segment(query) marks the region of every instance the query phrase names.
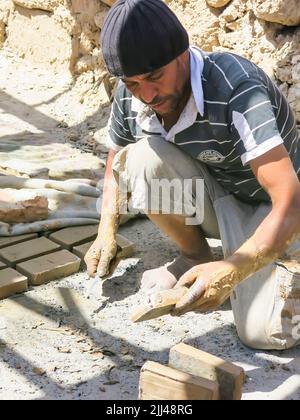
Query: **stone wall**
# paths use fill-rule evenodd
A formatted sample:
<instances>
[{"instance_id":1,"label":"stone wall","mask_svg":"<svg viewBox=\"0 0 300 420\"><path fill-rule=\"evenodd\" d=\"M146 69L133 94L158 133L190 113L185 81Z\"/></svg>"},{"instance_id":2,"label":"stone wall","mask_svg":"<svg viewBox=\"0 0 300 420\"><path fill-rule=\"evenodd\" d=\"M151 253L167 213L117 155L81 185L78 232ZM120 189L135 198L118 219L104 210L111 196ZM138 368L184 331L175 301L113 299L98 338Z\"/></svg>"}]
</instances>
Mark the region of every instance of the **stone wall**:
<instances>
[{"instance_id":1,"label":"stone wall","mask_svg":"<svg viewBox=\"0 0 300 420\"><path fill-rule=\"evenodd\" d=\"M5 46L11 49L21 57L43 67L49 67L58 71L70 71L74 74L79 74L91 70L104 69L99 44L99 36L104 17L109 7L99 0L0 0L0 44L5 42Z\"/></svg>"},{"instance_id":2,"label":"stone wall","mask_svg":"<svg viewBox=\"0 0 300 420\"><path fill-rule=\"evenodd\" d=\"M220 50L233 51L250 59L263 68L278 84L286 94L300 124L300 17L299 0L165 0L178 16L189 32L191 42L208 51ZM21 56L39 65L51 67L58 71L68 70L76 76L86 72L94 72L96 76L102 74L105 68L99 46L99 37L103 21L110 5L115 0L0 0L0 42Z\"/></svg>"},{"instance_id":3,"label":"stone wall","mask_svg":"<svg viewBox=\"0 0 300 420\"><path fill-rule=\"evenodd\" d=\"M10 0L1 0L0 3L0 47L2 46L6 38L6 29L10 12L11 8L12 8L12 4Z\"/></svg>"},{"instance_id":4,"label":"stone wall","mask_svg":"<svg viewBox=\"0 0 300 420\"><path fill-rule=\"evenodd\" d=\"M300 8L299 0L165 0L176 13L190 33L191 42L208 51L220 50L231 51L250 59L261 67L275 80L286 95L296 115L299 125L300 123Z\"/></svg>"},{"instance_id":5,"label":"stone wall","mask_svg":"<svg viewBox=\"0 0 300 420\"><path fill-rule=\"evenodd\" d=\"M234 52L251 60L264 69L278 84L287 96L300 125L300 8L299 0L165 0L176 13L182 22L188 29L191 36L191 41L207 51L222 50Z\"/></svg>"}]
</instances>

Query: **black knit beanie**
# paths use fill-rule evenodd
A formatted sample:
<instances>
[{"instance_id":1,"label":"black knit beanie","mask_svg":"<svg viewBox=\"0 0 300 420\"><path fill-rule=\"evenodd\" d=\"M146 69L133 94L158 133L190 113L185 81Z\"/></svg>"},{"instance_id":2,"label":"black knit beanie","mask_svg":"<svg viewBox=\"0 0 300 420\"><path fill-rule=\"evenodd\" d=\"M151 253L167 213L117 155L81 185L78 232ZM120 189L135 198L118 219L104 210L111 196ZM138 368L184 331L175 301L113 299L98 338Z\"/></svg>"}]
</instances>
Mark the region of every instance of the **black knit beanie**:
<instances>
[{"instance_id":1,"label":"black knit beanie","mask_svg":"<svg viewBox=\"0 0 300 420\"><path fill-rule=\"evenodd\" d=\"M115 76L124 77L129 77L148 73L156 70L168 64L186 50L189 46L188 34L176 16L162 0L119 0L113 5L106 18L101 33L101 44L103 56L109 72Z\"/></svg>"}]
</instances>

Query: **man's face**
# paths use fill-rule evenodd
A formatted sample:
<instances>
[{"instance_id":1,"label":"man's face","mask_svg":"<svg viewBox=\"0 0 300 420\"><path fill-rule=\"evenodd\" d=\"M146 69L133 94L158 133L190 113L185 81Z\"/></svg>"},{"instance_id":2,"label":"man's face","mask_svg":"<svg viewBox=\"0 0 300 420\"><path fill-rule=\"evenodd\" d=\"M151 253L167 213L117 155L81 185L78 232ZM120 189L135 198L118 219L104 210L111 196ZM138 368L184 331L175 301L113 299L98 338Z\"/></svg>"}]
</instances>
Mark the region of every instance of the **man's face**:
<instances>
[{"instance_id":1,"label":"man's face","mask_svg":"<svg viewBox=\"0 0 300 420\"><path fill-rule=\"evenodd\" d=\"M153 72L137 76L130 77L126 77L122 79L126 86L134 96L153 109L158 114L162 116L167 115L175 111L179 104L185 97L190 85L189 58L188 50L167 65Z\"/></svg>"}]
</instances>

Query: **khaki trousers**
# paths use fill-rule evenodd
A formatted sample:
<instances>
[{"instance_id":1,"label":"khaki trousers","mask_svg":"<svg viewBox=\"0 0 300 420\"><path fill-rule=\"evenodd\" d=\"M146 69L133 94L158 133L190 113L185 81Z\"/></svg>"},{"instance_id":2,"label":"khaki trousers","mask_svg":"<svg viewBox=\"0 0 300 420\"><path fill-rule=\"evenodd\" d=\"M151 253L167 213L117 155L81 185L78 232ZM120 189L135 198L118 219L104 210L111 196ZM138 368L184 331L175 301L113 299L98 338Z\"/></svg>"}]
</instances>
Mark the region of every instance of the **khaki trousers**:
<instances>
[{"instance_id":1,"label":"khaki trousers","mask_svg":"<svg viewBox=\"0 0 300 420\"><path fill-rule=\"evenodd\" d=\"M136 209L146 211L149 203L149 187L153 180L167 180L171 182L175 180L204 180L203 202L204 217L201 223L201 227L206 237L221 239L225 258L233 253L254 233L258 226L271 210L271 204L265 203L252 205L240 201L221 186L208 171L206 165L188 155L173 144L158 136L152 136L141 140L122 149L115 157L113 164L113 170L116 178L120 184L126 185L131 193L132 206ZM291 264L281 259L270 264L246 279L235 289L231 296L231 303L238 335L242 342L247 346L258 349L287 349L300 343L300 265L291 269ZM300 240L296 240L289 248L286 253L290 257L300 252Z\"/></svg>"}]
</instances>

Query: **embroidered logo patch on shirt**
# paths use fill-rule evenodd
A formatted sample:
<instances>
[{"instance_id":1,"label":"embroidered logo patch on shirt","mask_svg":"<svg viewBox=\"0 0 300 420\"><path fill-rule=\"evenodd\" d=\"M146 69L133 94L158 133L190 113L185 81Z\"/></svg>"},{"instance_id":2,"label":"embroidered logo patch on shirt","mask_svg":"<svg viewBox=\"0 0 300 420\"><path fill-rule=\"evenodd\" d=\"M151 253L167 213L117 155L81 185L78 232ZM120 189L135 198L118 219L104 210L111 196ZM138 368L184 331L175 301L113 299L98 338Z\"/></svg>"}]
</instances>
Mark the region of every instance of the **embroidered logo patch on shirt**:
<instances>
[{"instance_id":1,"label":"embroidered logo patch on shirt","mask_svg":"<svg viewBox=\"0 0 300 420\"><path fill-rule=\"evenodd\" d=\"M205 150L198 155L197 158L198 159L204 162L217 162L215 163L223 162L225 158L222 154L215 150Z\"/></svg>"}]
</instances>

